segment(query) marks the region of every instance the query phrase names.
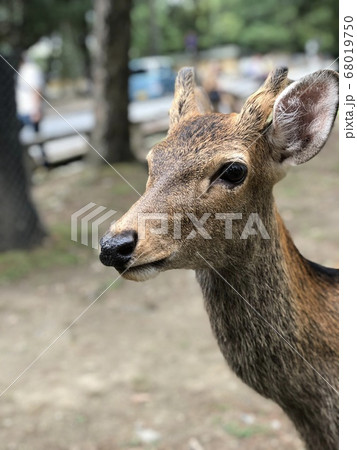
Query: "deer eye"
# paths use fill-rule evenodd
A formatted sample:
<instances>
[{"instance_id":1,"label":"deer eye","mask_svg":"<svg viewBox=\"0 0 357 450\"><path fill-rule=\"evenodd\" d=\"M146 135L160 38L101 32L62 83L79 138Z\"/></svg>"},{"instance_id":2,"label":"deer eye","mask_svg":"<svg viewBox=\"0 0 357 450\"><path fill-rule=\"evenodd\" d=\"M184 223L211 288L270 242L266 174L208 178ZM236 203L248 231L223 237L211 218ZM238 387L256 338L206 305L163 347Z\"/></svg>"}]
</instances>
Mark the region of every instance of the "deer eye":
<instances>
[{"instance_id":1,"label":"deer eye","mask_svg":"<svg viewBox=\"0 0 357 450\"><path fill-rule=\"evenodd\" d=\"M247 167L241 163L236 162L232 163L228 163L223 166L219 171L214 178L214 180L223 182L231 187L235 187L236 186L242 184L247 174Z\"/></svg>"}]
</instances>

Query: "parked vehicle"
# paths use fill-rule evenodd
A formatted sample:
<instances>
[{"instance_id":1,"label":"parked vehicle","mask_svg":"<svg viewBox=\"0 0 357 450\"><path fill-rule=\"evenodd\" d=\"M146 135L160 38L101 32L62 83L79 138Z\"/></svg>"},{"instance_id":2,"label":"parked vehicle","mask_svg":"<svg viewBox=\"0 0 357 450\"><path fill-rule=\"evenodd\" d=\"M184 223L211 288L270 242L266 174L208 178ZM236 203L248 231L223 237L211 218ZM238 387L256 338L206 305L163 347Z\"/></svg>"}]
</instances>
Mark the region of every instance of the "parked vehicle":
<instances>
[{"instance_id":1,"label":"parked vehicle","mask_svg":"<svg viewBox=\"0 0 357 450\"><path fill-rule=\"evenodd\" d=\"M166 57L145 57L147 58L132 59L129 64L130 71L129 82L129 97L130 101L146 100L149 99L158 98L174 92L175 74L172 68L172 62L170 58Z\"/></svg>"}]
</instances>

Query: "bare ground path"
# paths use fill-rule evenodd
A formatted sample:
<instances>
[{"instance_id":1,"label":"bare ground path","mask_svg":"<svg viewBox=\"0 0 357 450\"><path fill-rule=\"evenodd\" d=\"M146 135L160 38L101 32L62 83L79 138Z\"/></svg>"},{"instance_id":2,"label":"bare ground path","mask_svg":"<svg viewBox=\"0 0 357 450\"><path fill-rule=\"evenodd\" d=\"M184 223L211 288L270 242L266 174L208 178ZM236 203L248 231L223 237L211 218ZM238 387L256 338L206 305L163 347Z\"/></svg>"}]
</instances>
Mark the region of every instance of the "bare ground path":
<instances>
[{"instance_id":1,"label":"bare ground path","mask_svg":"<svg viewBox=\"0 0 357 450\"><path fill-rule=\"evenodd\" d=\"M291 423L276 405L258 395L239 381L228 369L212 336L199 289L190 270L163 273L154 280L141 284L121 280L106 292L0 399L0 448L26 450L102 450L135 449L185 450L282 449L297 450L303 448ZM100 266L95 252L81 246L80 252L86 251L76 263L35 266L25 275L3 285L0 298L1 354L0 388L4 389L116 278L116 271ZM278 205L299 247L305 255L321 263L337 265L337 134L336 129L328 145L319 156L305 166L294 170L277 189ZM81 174L66 175L50 174L35 189L35 197L50 228L62 220L68 225L70 214L90 201L123 211L137 198L108 168L99 179ZM145 181L143 168L137 167L134 174L131 168L122 168L135 183L140 175L142 189ZM67 236L68 254L75 245ZM51 257L51 250L43 253L43 258Z\"/></svg>"}]
</instances>

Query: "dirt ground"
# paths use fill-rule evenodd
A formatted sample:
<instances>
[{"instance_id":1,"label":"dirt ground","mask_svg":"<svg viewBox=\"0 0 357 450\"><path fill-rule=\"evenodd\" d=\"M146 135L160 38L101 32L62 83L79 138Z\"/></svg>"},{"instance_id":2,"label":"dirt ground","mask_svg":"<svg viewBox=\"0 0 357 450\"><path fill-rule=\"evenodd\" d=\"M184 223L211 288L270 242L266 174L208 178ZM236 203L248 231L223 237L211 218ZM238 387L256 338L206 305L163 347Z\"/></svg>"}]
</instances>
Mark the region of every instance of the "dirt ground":
<instances>
[{"instance_id":1,"label":"dirt ground","mask_svg":"<svg viewBox=\"0 0 357 450\"><path fill-rule=\"evenodd\" d=\"M123 213L136 198L136 194L107 166L97 175L77 165L45 173L39 172L35 177L34 196L42 216L52 236L45 248L31 254L30 270L24 268L21 277L17 274L28 255L20 255L11 273L11 258L1 260L0 265L8 275L1 288L0 315L2 333L0 343L1 364L0 383L0 440L2 449L37 450L101 450L134 449L185 450L282 449L296 450L304 448L292 425L278 406L255 393L232 374L224 361L212 336L199 288L191 271L167 272L143 284L120 280L106 291L117 275L113 269L103 267L99 262L96 251L70 240L70 215L91 201ZM302 253L317 262L332 266L338 265L338 132L336 128L322 153L306 165L295 168L275 190L280 210ZM141 193L145 188L145 168L138 165L117 167Z\"/></svg>"}]
</instances>

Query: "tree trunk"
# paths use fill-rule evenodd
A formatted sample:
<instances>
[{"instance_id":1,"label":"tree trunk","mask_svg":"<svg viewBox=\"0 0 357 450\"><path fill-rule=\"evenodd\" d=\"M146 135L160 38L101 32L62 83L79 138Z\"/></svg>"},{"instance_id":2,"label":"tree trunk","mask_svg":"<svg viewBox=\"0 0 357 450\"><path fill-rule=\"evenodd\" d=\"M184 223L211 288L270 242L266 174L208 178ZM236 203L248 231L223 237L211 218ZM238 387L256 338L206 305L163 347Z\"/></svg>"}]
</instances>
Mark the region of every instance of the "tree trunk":
<instances>
[{"instance_id":1,"label":"tree trunk","mask_svg":"<svg viewBox=\"0 0 357 450\"><path fill-rule=\"evenodd\" d=\"M33 247L41 243L44 237L45 233L29 195L22 148L18 139L19 125L16 114L15 91L15 73L1 57L0 59L0 251Z\"/></svg>"},{"instance_id":2,"label":"tree trunk","mask_svg":"<svg viewBox=\"0 0 357 450\"><path fill-rule=\"evenodd\" d=\"M93 145L107 161L112 162L126 161L134 159L130 146L128 112L128 87L129 67L128 69L130 38L130 15L132 0L95 0L95 32L97 39L96 55L94 61L94 89L96 120L96 124L93 136Z\"/></svg>"}]
</instances>

